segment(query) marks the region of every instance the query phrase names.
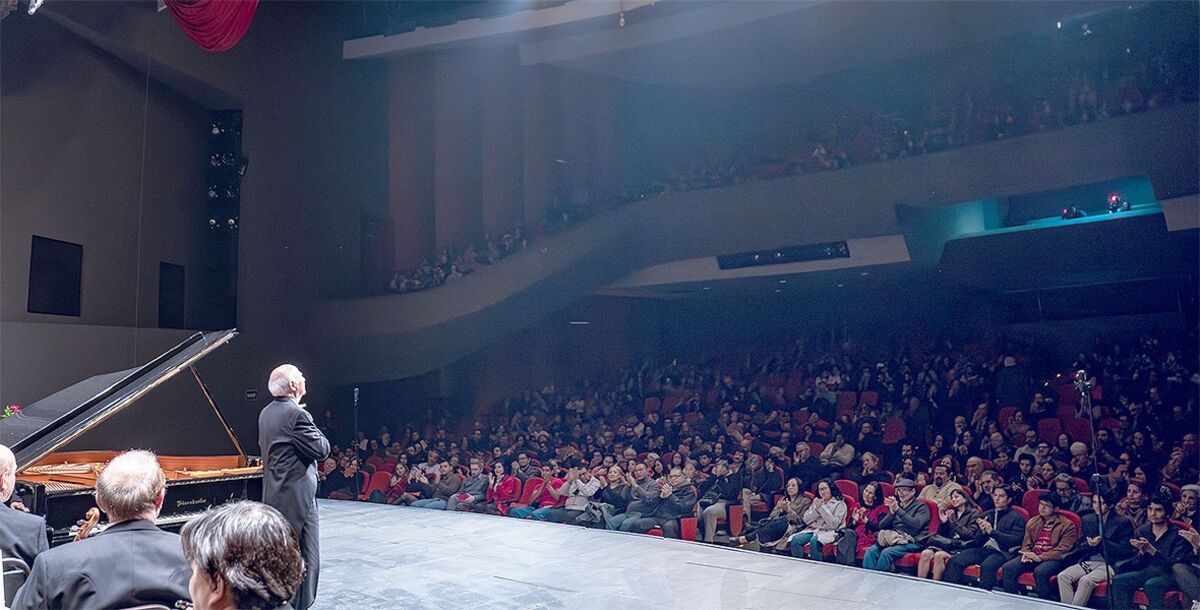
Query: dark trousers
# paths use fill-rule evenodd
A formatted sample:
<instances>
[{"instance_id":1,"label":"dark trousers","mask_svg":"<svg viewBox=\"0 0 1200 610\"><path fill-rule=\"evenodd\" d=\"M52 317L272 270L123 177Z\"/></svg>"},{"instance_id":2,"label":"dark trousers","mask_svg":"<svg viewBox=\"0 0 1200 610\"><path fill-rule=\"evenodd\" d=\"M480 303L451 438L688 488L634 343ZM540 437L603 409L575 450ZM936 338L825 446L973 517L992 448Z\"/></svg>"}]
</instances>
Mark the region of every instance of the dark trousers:
<instances>
[{"instance_id":1,"label":"dark trousers","mask_svg":"<svg viewBox=\"0 0 1200 610\"><path fill-rule=\"evenodd\" d=\"M1158 566L1151 566L1144 569L1116 575L1112 580L1111 592L1113 607L1118 608L1132 607L1132 596L1140 588L1144 589L1149 602L1149 609L1165 608L1164 596L1175 584L1172 572Z\"/></svg>"},{"instance_id":2,"label":"dark trousers","mask_svg":"<svg viewBox=\"0 0 1200 610\"><path fill-rule=\"evenodd\" d=\"M1057 560L1050 560L1039 562L1022 562L1019 555L1003 563L1003 572L1004 590L1009 593L1018 594L1024 588L1016 582L1023 573L1032 572L1035 580L1035 592L1039 598L1049 600L1058 600L1057 591L1051 587L1050 578L1056 575L1065 567L1064 562Z\"/></svg>"},{"instance_id":3,"label":"dark trousers","mask_svg":"<svg viewBox=\"0 0 1200 610\"><path fill-rule=\"evenodd\" d=\"M640 533L645 533L654 528L661 528L663 532L664 537L678 539L680 536L679 518L666 519L650 516L652 517L643 517L635 520L629 531Z\"/></svg>"},{"instance_id":4,"label":"dark trousers","mask_svg":"<svg viewBox=\"0 0 1200 610\"><path fill-rule=\"evenodd\" d=\"M301 529L299 538L301 555L305 565L305 575L292 601L292 607L297 610L307 610L315 600L318 584L320 560L319 543L319 528L318 513L314 500L314 505L307 517Z\"/></svg>"},{"instance_id":5,"label":"dark trousers","mask_svg":"<svg viewBox=\"0 0 1200 610\"><path fill-rule=\"evenodd\" d=\"M583 510L573 510L560 507L551 508L545 520L556 523L568 523L572 522L582 514Z\"/></svg>"},{"instance_id":6,"label":"dark trousers","mask_svg":"<svg viewBox=\"0 0 1200 610\"><path fill-rule=\"evenodd\" d=\"M771 542L777 541L783 537L789 525L786 517L777 517L764 522L760 527L751 529L744 534L748 541Z\"/></svg>"},{"instance_id":7,"label":"dark trousers","mask_svg":"<svg viewBox=\"0 0 1200 610\"><path fill-rule=\"evenodd\" d=\"M1182 563L1178 563L1173 566L1173 573L1176 583L1181 591L1192 601L1200 600L1200 567L1190 564Z\"/></svg>"},{"instance_id":8,"label":"dark trousers","mask_svg":"<svg viewBox=\"0 0 1200 610\"><path fill-rule=\"evenodd\" d=\"M963 570L970 565L979 564L980 570L979 587L988 590L994 588L996 581L996 572L1008 559L1005 554L990 549L980 548L970 548L962 551L952 556L948 563L943 577L945 581L960 584L967 584L964 579Z\"/></svg>"}]
</instances>

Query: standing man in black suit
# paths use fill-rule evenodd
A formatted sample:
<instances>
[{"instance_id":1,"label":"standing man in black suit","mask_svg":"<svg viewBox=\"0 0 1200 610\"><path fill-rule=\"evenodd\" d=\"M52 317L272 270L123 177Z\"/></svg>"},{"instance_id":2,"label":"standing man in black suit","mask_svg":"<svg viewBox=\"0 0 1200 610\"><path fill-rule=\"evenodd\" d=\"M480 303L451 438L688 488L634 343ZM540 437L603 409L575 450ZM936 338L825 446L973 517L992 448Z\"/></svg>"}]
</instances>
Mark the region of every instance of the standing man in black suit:
<instances>
[{"instance_id":1,"label":"standing man in black suit","mask_svg":"<svg viewBox=\"0 0 1200 610\"><path fill-rule=\"evenodd\" d=\"M15 456L8 447L0 444L0 554L4 557L18 557L31 566L39 553L49 550L46 523L43 517L9 507L7 503L14 492L16 467Z\"/></svg>"},{"instance_id":2,"label":"standing man in black suit","mask_svg":"<svg viewBox=\"0 0 1200 610\"><path fill-rule=\"evenodd\" d=\"M291 604L297 610L306 610L316 597L319 571L319 528L316 501L317 480L316 465L330 453L330 443L314 424L311 416L299 403L306 392L305 378L294 365L284 364L276 368L270 375L268 387L275 400L263 409L259 417L259 444L264 467L263 501L283 514L298 536L306 574Z\"/></svg>"},{"instance_id":3,"label":"standing man in black suit","mask_svg":"<svg viewBox=\"0 0 1200 610\"><path fill-rule=\"evenodd\" d=\"M152 452L137 450L124 452L109 462L97 479L95 496L97 505L108 516L109 526L94 537L60 546L38 554L25 584L19 589L12 605L13 610L31 610L67 608L80 610L129 607L158 603L172 608L180 600L190 600L188 586L192 570L183 555L179 536L156 528L155 522L165 496L165 477Z\"/></svg>"}]
</instances>

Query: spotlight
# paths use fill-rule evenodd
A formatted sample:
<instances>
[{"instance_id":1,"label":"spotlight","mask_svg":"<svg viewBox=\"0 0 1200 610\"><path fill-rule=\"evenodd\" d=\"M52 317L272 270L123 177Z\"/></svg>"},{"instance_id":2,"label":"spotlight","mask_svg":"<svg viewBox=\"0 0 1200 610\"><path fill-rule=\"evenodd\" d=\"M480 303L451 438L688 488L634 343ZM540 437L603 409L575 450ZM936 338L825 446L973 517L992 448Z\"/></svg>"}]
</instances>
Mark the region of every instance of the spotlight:
<instances>
[{"instance_id":1,"label":"spotlight","mask_svg":"<svg viewBox=\"0 0 1200 610\"><path fill-rule=\"evenodd\" d=\"M208 224L210 228L214 228L217 226L217 222L214 218L210 218L208 222Z\"/></svg>"},{"instance_id":2,"label":"spotlight","mask_svg":"<svg viewBox=\"0 0 1200 610\"><path fill-rule=\"evenodd\" d=\"M27 13L32 16L43 4L44 0L30 0L30 1Z\"/></svg>"},{"instance_id":3,"label":"spotlight","mask_svg":"<svg viewBox=\"0 0 1200 610\"><path fill-rule=\"evenodd\" d=\"M221 134L223 130L219 123L215 122L211 124L211 132L214 137Z\"/></svg>"}]
</instances>

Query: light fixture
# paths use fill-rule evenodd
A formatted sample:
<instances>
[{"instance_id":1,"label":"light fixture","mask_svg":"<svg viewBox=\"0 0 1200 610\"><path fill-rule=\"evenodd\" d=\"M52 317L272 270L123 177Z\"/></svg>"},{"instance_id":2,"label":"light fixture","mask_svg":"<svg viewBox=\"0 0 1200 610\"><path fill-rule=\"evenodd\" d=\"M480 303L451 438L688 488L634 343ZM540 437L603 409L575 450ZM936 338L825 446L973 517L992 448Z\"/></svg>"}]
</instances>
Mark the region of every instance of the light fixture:
<instances>
[{"instance_id":1,"label":"light fixture","mask_svg":"<svg viewBox=\"0 0 1200 610\"><path fill-rule=\"evenodd\" d=\"M845 286L844 285L843 283L839 283L838 282L837 287L841 288Z\"/></svg>"},{"instance_id":2,"label":"light fixture","mask_svg":"<svg viewBox=\"0 0 1200 610\"><path fill-rule=\"evenodd\" d=\"M30 0L29 6L27 11L29 15L33 15L41 6L45 0Z\"/></svg>"},{"instance_id":3,"label":"light fixture","mask_svg":"<svg viewBox=\"0 0 1200 610\"><path fill-rule=\"evenodd\" d=\"M774 293L781 293L781 289L776 289L775 288Z\"/></svg>"},{"instance_id":4,"label":"light fixture","mask_svg":"<svg viewBox=\"0 0 1200 610\"><path fill-rule=\"evenodd\" d=\"M703 292L704 291L710 291L711 289L711 287L709 286L706 286L702 287Z\"/></svg>"},{"instance_id":5,"label":"light fixture","mask_svg":"<svg viewBox=\"0 0 1200 610\"><path fill-rule=\"evenodd\" d=\"M868 276L869 274L869 272L868 271L864 271L859 274L862 276Z\"/></svg>"},{"instance_id":6,"label":"light fixture","mask_svg":"<svg viewBox=\"0 0 1200 610\"><path fill-rule=\"evenodd\" d=\"M786 279L782 279L777 282L780 284L787 284L788 281Z\"/></svg>"},{"instance_id":7,"label":"light fixture","mask_svg":"<svg viewBox=\"0 0 1200 610\"><path fill-rule=\"evenodd\" d=\"M573 320L568 322L569 325L576 326L581 326L590 325L590 321L578 320Z\"/></svg>"}]
</instances>

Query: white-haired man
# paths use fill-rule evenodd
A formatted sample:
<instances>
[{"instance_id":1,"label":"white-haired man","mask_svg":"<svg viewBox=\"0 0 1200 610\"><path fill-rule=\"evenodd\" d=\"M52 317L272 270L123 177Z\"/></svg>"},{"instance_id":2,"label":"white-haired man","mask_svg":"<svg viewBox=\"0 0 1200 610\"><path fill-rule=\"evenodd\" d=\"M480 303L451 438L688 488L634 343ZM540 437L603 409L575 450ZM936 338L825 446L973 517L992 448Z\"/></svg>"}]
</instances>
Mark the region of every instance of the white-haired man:
<instances>
[{"instance_id":1,"label":"white-haired man","mask_svg":"<svg viewBox=\"0 0 1200 610\"><path fill-rule=\"evenodd\" d=\"M264 471L263 484L263 501L283 514L298 537L306 573L291 605L297 610L306 610L315 599L319 572L319 527L316 503L317 479L317 464L330 453L330 443L314 423L311 416L299 403L306 392L305 378L294 365L284 363L270 373L268 387L274 399L259 415L259 442Z\"/></svg>"},{"instance_id":2,"label":"white-haired man","mask_svg":"<svg viewBox=\"0 0 1200 610\"><path fill-rule=\"evenodd\" d=\"M0 444L0 555L7 557L17 557L25 561L27 565L32 565L36 556L48 549L46 522L43 517L11 508L7 504L15 489L16 460L14 455L8 447Z\"/></svg>"},{"instance_id":3,"label":"white-haired man","mask_svg":"<svg viewBox=\"0 0 1200 610\"><path fill-rule=\"evenodd\" d=\"M110 461L98 478L96 485L96 503L108 518L109 526L96 536L49 550L38 555L26 582L19 590L12 606L14 610L61 608L82 609L121 608L158 603L172 608L178 600L189 600L188 584L191 576L191 569L182 552L178 535L160 530L155 525L165 494L165 477L153 453L138 450L123 453Z\"/></svg>"}]
</instances>

